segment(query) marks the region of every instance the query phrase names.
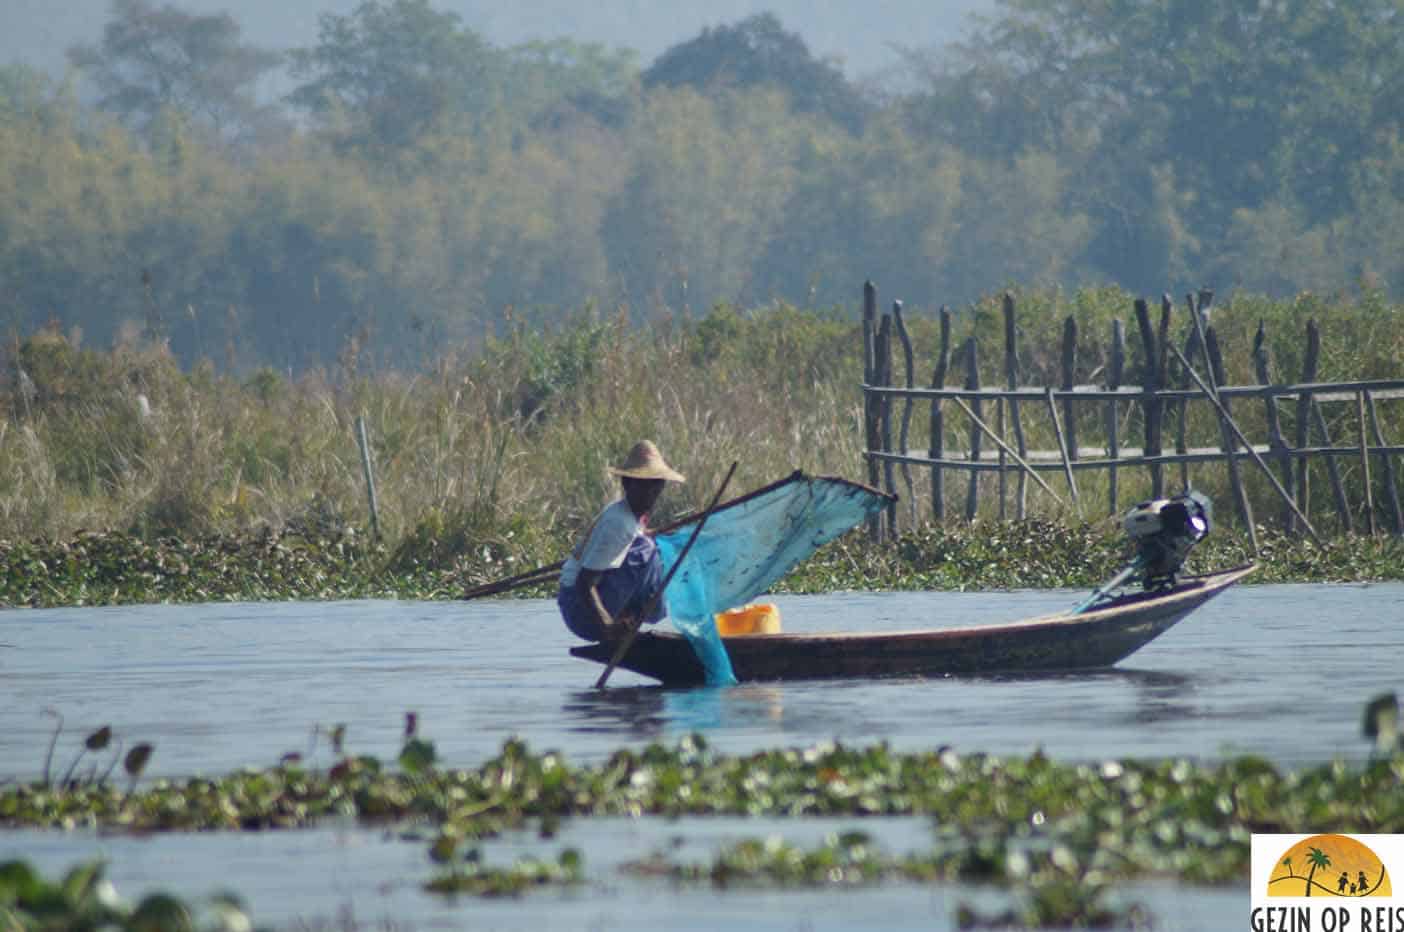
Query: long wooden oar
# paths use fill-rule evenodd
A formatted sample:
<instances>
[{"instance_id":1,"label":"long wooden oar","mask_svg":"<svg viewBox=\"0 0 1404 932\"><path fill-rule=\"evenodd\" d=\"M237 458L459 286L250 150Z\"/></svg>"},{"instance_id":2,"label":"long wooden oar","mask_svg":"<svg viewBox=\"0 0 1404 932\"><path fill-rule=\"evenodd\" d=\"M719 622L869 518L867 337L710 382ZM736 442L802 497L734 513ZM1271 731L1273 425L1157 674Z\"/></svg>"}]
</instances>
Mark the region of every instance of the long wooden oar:
<instances>
[{"instance_id":1,"label":"long wooden oar","mask_svg":"<svg viewBox=\"0 0 1404 932\"><path fill-rule=\"evenodd\" d=\"M554 579L559 575L565 561L561 561L491 582L478 585L467 590L459 598L463 600L471 600Z\"/></svg>"},{"instance_id":2,"label":"long wooden oar","mask_svg":"<svg viewBox=\"0 0 1404 932\"><path fill-rule=\"evenodd\" d=\"M547 582L558 577L565 561L559 561L554 563L472 587L459 596L459 600L470 600L499 594L527 586ZM685 515L671 523L658 529L655 534L669 532L690 522L698 516L694 513Z\"/></svg>"},{"instance_id":3,"label":"long wooden oar","mask_svg":"<svg viewBox=\"0 0 1404 932\"><path fill-rule=\"evenodd\" d=\"M740 461L733 462L716 493L657 591L644 610L629 623L629 627L608 664L595 684L595 688L602 689L610 676L629 649L643 624L643 620L652 613L674 575L682 565L684 560L700 533L707 520L716 508Z\"/></svg>"}]
</instances>

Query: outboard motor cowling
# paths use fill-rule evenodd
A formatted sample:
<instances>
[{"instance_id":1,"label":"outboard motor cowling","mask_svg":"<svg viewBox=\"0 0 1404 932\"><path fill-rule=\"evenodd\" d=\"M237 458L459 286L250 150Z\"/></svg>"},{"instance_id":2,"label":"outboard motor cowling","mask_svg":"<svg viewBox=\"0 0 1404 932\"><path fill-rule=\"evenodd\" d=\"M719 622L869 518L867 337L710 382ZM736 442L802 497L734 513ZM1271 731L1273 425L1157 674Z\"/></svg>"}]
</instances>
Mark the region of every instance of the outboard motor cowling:
<instances>
[{"instance_id":1,"label":"outboard motor cowling","mask_svg":"<svg viewBox=\"0 0 1404 932\"><path fill-rule=\"evenodd\" d=\"M1141 502L1128 511L1122 521L1124 529L1137 546L1137 561L1142 572L1143 586L1149 590L1173 586L1190 550L1210 532L1212 504L1208 497L1197 491L1191 491L1174 497Z\"/></svg>"}]
</instances>

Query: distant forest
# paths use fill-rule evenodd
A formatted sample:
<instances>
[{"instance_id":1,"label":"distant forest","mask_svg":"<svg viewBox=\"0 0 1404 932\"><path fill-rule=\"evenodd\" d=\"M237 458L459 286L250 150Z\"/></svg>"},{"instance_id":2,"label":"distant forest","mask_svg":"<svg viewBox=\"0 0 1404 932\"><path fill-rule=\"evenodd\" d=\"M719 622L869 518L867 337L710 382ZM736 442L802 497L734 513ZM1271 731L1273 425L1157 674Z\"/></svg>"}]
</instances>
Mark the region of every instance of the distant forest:
<instances>
[{"instance_id":1,"label":"distant forest","mask_svg":"<svg viewBox=\"0 0 1404 932\"><path fill-rule=\"evenodd\" d=\"M349 359L404 368L511 326L542 327L589 310L639 320L780 302L815 308L854 305L865 277L913 309L961 305L1000 288L1114 283L1150 295L1205 285L1277 295L1366 290L1404 296L1404 10L1396 0L1265 0L1254 2L1007 0L959 46L905 51L900 71L880 89L855 84L769 13L707 30L643 64L636 54L563 39L501 48L425 0L367 0L348 15L324 14L313 46L281 51L247 43L235 16L198 14L141 0L115 0L99 41L70 50L70 79L60 83L26 66L0 67L0 328L19 336L49 325L92 346L123 339L167 340L183 361L299 370ZM271 104L256 91L271 73L290 75L292 92Z\"/></svg>"}]
</instances>

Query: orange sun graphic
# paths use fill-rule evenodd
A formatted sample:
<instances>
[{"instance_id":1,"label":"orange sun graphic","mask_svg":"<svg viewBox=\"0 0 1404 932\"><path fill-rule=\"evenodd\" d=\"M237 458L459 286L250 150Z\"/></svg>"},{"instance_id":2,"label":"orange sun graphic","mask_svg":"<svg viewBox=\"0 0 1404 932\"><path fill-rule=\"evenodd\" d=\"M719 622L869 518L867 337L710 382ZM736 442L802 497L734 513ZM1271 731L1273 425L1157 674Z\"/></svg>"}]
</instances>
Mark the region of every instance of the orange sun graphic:
<instances>
[{"instance_id":1,"label":"orange sun graphic","mask_svg":"<svg viewBox=\"0 0 1404 932\"><path fill-rule=\"evenodd\" d=\"M1324 834L1310 837L1295 844L1278 858L1267 884L1267 896L1388 897L1392 895L1391 884L1382 862L1368 846L1350 837L1336 834Z\"/></svg>"}]
</instances>

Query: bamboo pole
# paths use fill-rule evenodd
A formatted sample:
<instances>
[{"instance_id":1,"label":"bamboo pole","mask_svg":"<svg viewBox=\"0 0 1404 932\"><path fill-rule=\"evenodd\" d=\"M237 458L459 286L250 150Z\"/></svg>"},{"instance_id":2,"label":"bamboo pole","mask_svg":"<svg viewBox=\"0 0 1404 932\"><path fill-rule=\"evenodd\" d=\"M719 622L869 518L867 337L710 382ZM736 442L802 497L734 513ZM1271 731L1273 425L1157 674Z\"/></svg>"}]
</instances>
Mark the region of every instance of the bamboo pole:
<instances>
[{"instance_id":1,"label":"bamboo pole","mask_svg":"<svg viewBox=\"0 0 1404 932\"><path fill-rule=\"evenodd\" d=\"M1295 500L1295 478L1290 455L1281 430L1277 400L1274 395L1264 395L1265 416L1269 445L1277 462L1283 485L1288 494ZM1266 346L1265 325L1261 319L1255 335L1252 352L1255 370L1259 383L1266 386L1271 384L1268 350ZM1283 529L1290 531L1294 524L1294 515L1284 506L1281 522Z\"/></svg>"},{"instance_id":2,"label":"bamboo pole","mask_svg":"<svg viewBox=\"0 0 1404 932\"><path fill-rule=\"evenodd\" d=\"M1063 419L1067 442L1065 454L1069 459L1076 460L1078 456L1078 441L1076 427L1076 411L1072 393L1075 383L1075 376L1077 352L1077 325L1074 317L1070 314L1064 322L1060 363L1063 395Z\"/></svg>"},{"instance_id":3,"label":"bamboo pole","mask_svg":"<svg viewBox=\"0 0 1404 932\"><path fill-rule=\"evenodd\" d=\"M1211 448L1192 449L1182 455L1171 452L1159 454L1155 459L1141 455L1123 456L1114 462L1121 470L1148 466L1155 462L1167 466L1174 466L1184 462L1192 464L1223 463L1229 455L1218 445ZM882 460L890 460L895 463L908 462L914 465L930 466L935 462L949 469L995 473L999 468L997 463L989 459L975 464L963 458L934 461L924 456L916 455L905 456L899 453L886 454L874 451L874 456ZM1359 458L1359 444L1353 441L1351 446L1293 448L1292 458L1313 457L1329 454L1339 457ZM1051 451L1051 459L1031 459L1026 461L1034 472L1065 471L1060 452ZM1080 471L1092 472L1108 469L1113 461L1106 458L1090 459L1084 458L1069 464L1075 475ZM1394 444L1382 449L1373 445L1370 452L1377 457L1382 451L1394 456L1404 456L1404 444ZM1240 443L1235 445L1234 457L1241 461L1251 460L1252 456ZM1271 451L1254 449L1261 456ZM1040 451L1033 451L1031 455L1047 455ZM987 436L998 433L991 427ZM1207 401L1202 393L1199 398Z\"/></svg>"},{"instance_id":4,"label":"bamboo pole","mask_svg":"<svg viewBox=\"0 0 1404 932\"><path fill-rule=\"evenodd\" d=\"M1366 432L1364 391L1356 393L1358 421L1359 446L1369 534L1372 538L1377 535L1377 528L1374 507L1372 484L1368 455L1368 444Z\"/></svg>"},{"instance_id":5,"label":"bamboo pole","mask_svg":"<svg viewBox=\"0 0 1404 932\"><path fill-rule=\"evenodd\" d=\"M950 357L951 314L944 304L939 310L940 328L940 347L932 381L932 389L944 388ZM941 398L931 398L929 433L929 452L931 460L941 460L944 456L944 417ZM931 468L931 490L933 518L939 522L944 520L945 514L944 491L944 474L941 466L934 464Z\"/></svg>"},{"instance_id":6,"label":"bamboo pole","mask_svg":"<svg viewBox=\"0 0 1404 932\"><path fill-rule=\"evenodd\" d=\"M1156 374L1156 382L1158 386L1164 387L1169 385L1169 348L1171 343L1170 332L1173 302L1167 293L1162 293L1161 304L1161 311L1157 333ZM1160 401L1156 437L1156 448L1157 454L1164 451L1164 435L1168 413L1174 408Z\"/></svg>"},{"instance_id":7,"label":"bamboo pole","mask_svg":"<svg viewBox=\"0 0 1404 932\"><path fill-rule=\"evenodd\" d=\"M1235 437L1226 424L1231 412L1230 402L1217 396L1217 386L1225 382L1225 370L1215 330L1211 327L1205 331L1204 338L1205 354L1208 362L1209 384L1215 391L1224 418L1220 422L1222 446L1231 455L1234 451ZM1230 483L1239 515L1247 531L1254 548L1255 555L1259 553L1255 519L1251 502L1247 495L1237 457L1230 455L1228 461Z\"/></svg>"},{"instance_id":8,"label":"bamboo pole","mask_svg":"<svg viewBox=\"0 0 1404 932\"><path fill-rule=\"evenodd\" d=\"M1385 440L1372 396L1366 391L1364 397L1376 444L1376 452L1380 459L1385 480L1386 501L1389 508L1395 535L1404 535L1404 515L1401 511L1400 497L1396 480L1394 465L1390 454L1386 450L1388 445Z\"/></svg>"},{"instance_id":9,"label":"bamboo pole","mask_svg":"<svg viewBox=\"0 0 1404 932\"><path fill-rule=\"evenodd\" d=\"M1222 420L1233 432L1249 454L1262 470L1272 485L1286 501L1292 502L1291 506L1307 531L1318 545L1323 542L1304 514L1301 513L1266 464L1250 444L1210 386L1198 374L1176 347L1172 349L1193 380L1201 389L1218 412ZM1230 450L1229 458L1231 462L1237 458Z\"/></svg>"},{"instance_id":10,"label":"bamboo pole","mask_svg":"<svg viewBox=\"0 0 1404 932\"><path fill-rule=\"evenodd\" d=\"M1067 442L1065 438L1063 427L1060 422L1052 388L1047 388L1046 393L1047 405L1055 432L1067 482L1074 503L1079 503L1079 497L1072 471Z\"/></svg>"},{"instance_id":11,"label":"bamboo pole","mask_svg":"<svg viewBox=\"0 0 1404 932\"><path fill-rule=\"evenodd\" d=\"M1002 448L1021 468L1024 473L1031 477L1051 496L1057 501L1062 502L1062 500L1053 489L1038 476L1034 467L1007 446L1003 440L959 397L950 398L967 416L975 427L984 432L997 446Z\"/></svg>"},{"instance_id":12,"label":"bamboo pole","mask_svg":"<svg viewBox=\"0 0 1404 932\"><path fill-rule=\"evenodd\" d=\"M1224 386L1218 390L1218 396L1227 399L1259 400L1266 395L1295 395L1303 391L1311 391L1319 402L1353 402L1355 393L1361 390L1369 390L1376 399L1404 399L1404 379L1372 379L1304 384L1294 383L1264 387L1256 384L1231 386ZM959 387L939 389L925 388L881 387L873 386L874 396L907 397L922 399L959 395L967 400L980 399L1014 398L1022 402L1044 404L1045 390L1041 387L1022 387L1012 392L1002 387L972 391ZM1119 401L1135 396L1143 401L1148 393L1144 387L1125 384L1119 392L1111 392L1088 384L1074 388L1079 402L1115 398ZM1202 400L1203 392L1195 388L1163 388L1149 393L1155 399L1165 403L1181 400Z\"/></svg>"},{"instance_id":13,"label":"bamboo pole","mask_svg":"<svg viewBox=\"0 0 1404 932\"><path fill-rule=\"evenodd\" d=\"M473 587L464 592L459 598L463 600L470 600L494 595L531 585L542 583L558 578L564 561L554 563L508 577Z\"/></svg>"},{"instance_id":14,"label":"bamboo pole","mask_svg":"<svg viewBox=\"0 0 1404 932\"><path fill-rule=\"evenodd\" d=\"M893 372L891 346L892 340L892 318L890 314L883 314L876 341L878 380L881 385L886 387L891 385ZM882 467L884 490L892 497L884 511L885 536L894 540L897 535L897 519L894 464L889 460L883 460ZM880 450L885 453L893 453L891 416L892 410L892 395L881 395L879 412Z\"/></svg>"},{"instance_id":15,"label":"bamboo pole","mask_svg":"<svg viewBox=\"0 0 1404 932\"><path fill-rule=\"evenodd\" d=\"M378 504L372 463L364 416L358 416L356 420L356 432L366 486L369 512L373 540L380 540L380 525L378 511Z\"/></svg>"},{"instance_id":16,"label":"bamboo pole","mask_svg":"<svg viewBox=\"0 0 1404 932\"><path fill-rule=\"evenodd\" d=\"M1300 447L1309 442L1308 435L1313 427L1321 445L1331 446L1330 433L1319 404L1308 388L1298 392L1297 413L1297 435ZM1325 454L1325 460L1340 529L1349 535L1353 529L1353 521L1337 458L1331 454ZM1316 380L1320 351L1320 332L1315 320L1308 320L1306 327L1306 348L1303 361L1302 382L1309 385ZM1303 512L1310 513L1309 458L1301 458L1297 468L1298 476L1299 504Z\"/></svg>"},{"instance_id":17,"label":"bamboo pole","mask_svg":"<svg viewBox=\"0 0 1404 932\"><path fill-rule=\"evenodd\" d=\"M864 360L864 385L869 386L876 384L875 340L876 334L876 287L870 280L863 283L862 329ZM863 407L866 451L876 450L879 443L878 414L879 397L865 390ZM880 481L880 468L878 460L870 456L867 459L867 482L870 487L877 488ZM881 536L881 512L873 512L866 521L869 538L875 541Z\"/></svg>"},{"instance_id":18,"label":"bamboo pole","mask_svg":"<svg viewBox=\"0 0 1404 932\"><path fill-rule=\"evenodd\" d=\"M1012 391L1017 388L1018 371L1017 334L1014 297L1007 291L1003 297L1002 309L1004 318L1005 340L1005 371L1007 387ZM1021 458L1027 456L1027 447L1017 400L1010 398L1008 404L1015 440L1015 445ZM1020 470L1017 489L1016 516L1021 521L1027 517L1027 474Z\"/></svg>"},{"instance_id":19,"label":"bamboo pole","mask_svg":"<svg viewBox=\"0 0 1404 932\"><path fill-rule=\"evenodd\" d=\"M903 303L899 300L893 303L892 314L897 334L903 351L905 384L908 389L914 388L914 356L912 343L903 318ZM915 528L917 524L917 509L916 498L910 465L902 462L901 471L907 493L911 528ZM905 398L900 430L899 447L905 454L908 449L909 430L914 402L909 395Z\"/></svg>"},{"instance_id":20,"label":"bamboo pole","mask_svg":"<svg viewBox=\"0 0 1404 932\"><path fill-rule=\"evenodd\" d=\"M970 336L965 345L966 379L965 383L967 390L980 390L980 381L978 367L978 346L976 337ZM979 492L977 471L971 470L969 478L965 515L967 522L974 522L977 513ZM970 435L970 462L979 462L980 455L982 428L973 422ZM983 414L981 402L976 398L973 405L972 421L978 420Z\"/></svg>"},{"instance_id":21,"label":"bamboo pole","mask_svg":"<svg viewBox=\"0 0 1404 932\"><path fill-rule=\"evenodd\" d=\"M997 484L998 518L1001 522L1007 520L1007 463L1006 454L1002 447L997 447L996 477ZM996 429L1001 438L1007 436L1006 425L1005 398L999 398L995 400Z\"/></svg>"},{"instance_id":22,"label":"bamboo pole","mask_svg":"<svg viewBox=\"0 0 1404 932\"><path fill-rule=\"evenodd\" d=\"M1144 430L1143 450L1148 456L1160 454L1160 440L1162 403L1153 395L1160 387L1158 380L1158 353L1145 299L1135 299L1134 309L1142 345L1144 364L1143 392ZM1163 468L1157 463L1152 463L1149 468L1153 498L1161 498L1164 489Z\"/></svg>"},{"instance_id":23,"label":"bamboo pole","mask_svg":"<svg viewBox=\"0 0 1404 932\"><path fill-rule=\"evenodd\" d=\"M1120 456L1118 401L1113 398L1106 401L1106 424L1108 443L1108 455L1112 462L1108 469L1109 475L1109 514L1116 515L1119 509L1118 496L1118 471L1115 462ZM1112 321L1112 340L1110 364L1108 375L1107 387L1113 391L1120 388L1124 373L1125 351L1125 335L1123 322L1119 318Z\"/></svg>"},{"instance_id":24,"label":"bamboo pole","mask_svg":"<svg viewBox=\"0 0 1404 932\"><path fill-rule=\"evenodd\" d=\"M1186 359L1194 359L1199 352L1198 337L1200 329L1194 325L1194 320L1200 320L1202 325L1201 309L1196 303L1196 295L1192 292L1186 295L1187 307L1192 319L1185 340L1183 354ZM1175 448L1177 453L1184 453L1188 448L1187 441L1188 399L1180 399L1170 403L1176 421L1175 432ZM1191 488L1192 480L1188 462L1180 462L1180 485L1182 490L1187 491ZM1177 389L1188 389L1190 379L1181 366L1176 365L1176 377L1172 382Z\"/></svg>"}]
</instances>

